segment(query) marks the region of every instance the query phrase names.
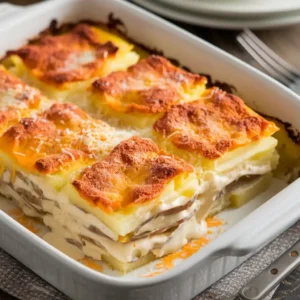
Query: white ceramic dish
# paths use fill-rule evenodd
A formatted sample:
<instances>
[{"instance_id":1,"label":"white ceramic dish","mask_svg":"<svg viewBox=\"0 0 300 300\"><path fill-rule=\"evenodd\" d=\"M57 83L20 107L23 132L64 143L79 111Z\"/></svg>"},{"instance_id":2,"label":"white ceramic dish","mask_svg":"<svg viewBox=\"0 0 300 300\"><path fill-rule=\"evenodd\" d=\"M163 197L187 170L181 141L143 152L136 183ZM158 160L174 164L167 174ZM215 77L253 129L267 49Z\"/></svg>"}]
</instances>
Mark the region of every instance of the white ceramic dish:
<instances>
[{"instance_id":1,"label":"white ceramic dish","mask_svg":"<svg viewBox=\"0 0 300 300\"><path fill-rule=\"evenodd\" d=\"M234 29L242 29L246 28L255 29L271 28L278 27L287 26L300 23L300 9L273 15L251 17L243 16L234 17L230 16L221 16L204 14L194 10L185 10L181 8L170 6L160 2L149 0L132 0L136 3L156 13L171 19L195 25L211 27L211 28Z\"/></svg>"},{"instance_id":2,"label":"white ceramic dish","mask_svg":"<svg viewBox=\"0 0 300 300\"><path fill-rule=\"evenodd\" d=\"M280 0L224 0L184 0L186 1L178 0L156 0L156 1L167 4L170 6L193 11L196 11L202 14L209 14L223 16L231 16L235 17L238 16L242 17L253 16L266 16L272 14L277 14L289 12L300 9L300 2L297 0L288 0L284 1Z\"/></svg>"},{"instance_id":3,"label":"white ceramic dish","mask_svg":"<svg viewBox=\"0 0 300 300\"><path fill-rule=\"evenodd\" d=\"M88 299L153 299L179 300L190 299L209 286L234 268L272 239L300 219L300 179L278 193L281 183L274 181L270 190L238 210L225 211L221 216L228 224L226 231L196 254L180 263L169 271L151 278L144 278L139 275L146 270L148 266L122 277L111 274L98 273L71 259L27 230L2 211L0 209L0 246L6 251L53 285L75 300ZM75 21L82 19L106 20L110 12L124 21L131 37L147 45L161 49L167 56L176 58L194 71L211 74L213 78L234 84L247 103L261 111L291 122L296 128L300 129L300 97L270 78L204 41L127 2L116 0L54 0L39 4L11 18L5 18L0 27L1 42L0 47L0 57L8 49L16 48L49 25L50 21L55 18L61 22Z\"/></svg>"}]
</instances>

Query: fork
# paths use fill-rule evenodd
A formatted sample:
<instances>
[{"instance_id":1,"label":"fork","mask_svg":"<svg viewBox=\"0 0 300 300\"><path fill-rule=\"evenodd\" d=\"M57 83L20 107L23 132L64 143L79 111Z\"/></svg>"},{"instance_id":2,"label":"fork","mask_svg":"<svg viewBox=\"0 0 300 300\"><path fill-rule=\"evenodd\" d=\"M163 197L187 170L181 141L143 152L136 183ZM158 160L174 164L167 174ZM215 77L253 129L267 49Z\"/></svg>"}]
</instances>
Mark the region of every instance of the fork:
<instances>
[{"instance_id":1,"label":"fork","mask_svg":"<svg viewBox=\"0 0 300 300\"><path fill-rule=\"evenodd\" d=\"M293 90L300 95L300 71L287 62L278 55L265 44L252 32L248 29L244 29L237 37L236 39L249 54L274 78Z\"/></svg>"}]
</instances>

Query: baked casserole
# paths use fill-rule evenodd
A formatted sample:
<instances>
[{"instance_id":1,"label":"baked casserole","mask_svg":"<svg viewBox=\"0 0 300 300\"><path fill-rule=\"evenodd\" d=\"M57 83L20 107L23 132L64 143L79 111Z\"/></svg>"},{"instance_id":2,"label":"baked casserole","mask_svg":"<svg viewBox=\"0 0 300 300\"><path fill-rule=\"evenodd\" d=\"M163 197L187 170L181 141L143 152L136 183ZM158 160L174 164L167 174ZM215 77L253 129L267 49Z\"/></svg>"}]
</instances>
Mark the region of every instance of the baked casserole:
<instances>
[{"instance_id":1,"label":"baked casserole","mask_svg":"<svg viewBox=\"0 0 300 300\"><path fill-rule=\"evenodd\" d=\"M67 26L56 32L49 30L19 49L8 52L2 62L7 67L0 67L0 124L1 194L14 200L27 215L41 219L53 233L79 249L85 255L97 260L103 260L118 270L127 272L164 255L175 252L189 241L204 236L207 232L206 217L217 213L229 206L241 206L266 189L278 162L277 141L272 135L279 130L277 126L249 108L238 96L226 92L216 87L207 87L206 77L180 68L161 55L140 55L133 43L110 29L93 23L82 22L71 26Z\"/></svg>"}]
</instances>

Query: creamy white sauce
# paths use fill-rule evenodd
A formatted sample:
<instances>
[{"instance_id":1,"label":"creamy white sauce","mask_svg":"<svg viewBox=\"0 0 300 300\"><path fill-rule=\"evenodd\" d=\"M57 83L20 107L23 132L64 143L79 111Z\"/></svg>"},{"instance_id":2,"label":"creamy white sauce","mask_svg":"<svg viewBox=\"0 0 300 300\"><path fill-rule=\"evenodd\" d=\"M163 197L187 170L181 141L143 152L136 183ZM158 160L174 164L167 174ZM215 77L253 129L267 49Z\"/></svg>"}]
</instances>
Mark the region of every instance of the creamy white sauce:
<instances>
[{"instance_id":1,"label":"creamy white sauce","mask_svg":"<svg viewBox=\"0 0 300 300\"><path fill-rule=\"evenodd\" d=\"M195 216L189 220L178 227L172 234L167 241L161 248L155 249L152 252L158 257L160 257L170 253L172 253L178 250L190 240L199 238L203 236L207 233L207 227L205 221L198 222Z\"/></svg>"},{"instance_id":2,"label":"creamy white sauce","mask_svg":"<svg viewBox=\"0 0 300 300\"><path fill-rule=\"evenodd\" d=\"M81 249L77 248L79 252L99 260L103 254L107 253L121 262L131 262L151 252L158 256L162 256L169 253L174 252L179 249L191 239L195 239L203 236L206 232L206 223L200 219L198 222L195 215L183 223L170 235L163 233L149 237L126 243L121 243L116 239L119 237L106 226L96 217L79 209L70 203L66 195L62 192L58 192L49 186L44 179L33 175L25 175L43 191L45 197L54 201L45 200L41 201L42 209L49 213L43 217L44 223L52 229L53 235L48 235L44 238L49 241L54 245L65 251L64 246L61 245L66 238L76 241L82 245ZM189 216L196 210L201 211L201 206L205 207L205 203L213 200L216 196L224 187L240 177L246 175L263 174L271 171L271 164L267 163L263 165L256 166L255 163L247 162L237 168L223 175L219 175L212 171L206 172L203 176L203 183L199 189L200 197L200 201L195 201L191 207L184 211L172 215L159 217L150 221L139 229L138 233L149 231L151 232ZM157 213L186 203L190 200L185 197L179 197L174 201L167 201L159 206L154 212ZM21 197L17 196L11 188L2 192L8 195L16 198L24 212L29 215L34 215L34 209L28 207ZM13 186L25 189L35 195L37 195L31 186L24 183L17 175ZM138 210L137 217L144 221L151 217L151 213ZM91 224L103 232L106 236L102 236L91 232L88 228ZM81 238L82 234L94 240L99 246L99 247ZM6 171L3 175L3 180L9 183L11 177L10 172Z\"/></svg>"},{"instance_id":3,"label":"creamy white sauce","mask_svg":"<svg viewBox=\"0 0 300 300\"><path fill-rule=\"evenodd\" d=\"M93 215L85 212L73 205L66 196L63 191L59 192L50 187L43 178L30 174L22 174L36 184L43 192L44 196L52 201L42 199L41 204L43 211L53 214L55 209L60 208L60 211L55 212L60 220L63 224L67 218L73 219L83 227L88 227L92 225L96 227L106 235L114 240L118 240L118 235L112 231L103 223ZM145 212L143 207L137 210L136 215L140 220L140 224L156 214L168 209L170 209L187 203L190 199L186 197L178 197L175 201L171 202L172 198L170 195L170 199L166 199L166 203L158 205L156 209L146 213ZM38 195L31 186L27 184L17 176L16 177L14 183L14 188L21 188L28 191L35 196L38 197ZM178 213L165 217L166 222L169 223L176 222L182 213ZM152 231L162 228L163 227L157 227L158 223L150 224L155 221L152 219L147 226L147 228ZM10 183L11 175L9 171L5 171L3 175L3 181Z\"/></svg>"},{"instance_id":4,"label":"creamy white sauce","mask_svg":"<svg viewBox=\"0 0 300 300\"><path fill-rule=\"evenodd\" d=\"M105 249L102 249L87 241L85 241L85 246L82 247L82 252L86 255L88 255L95 259L99 259L101 255L107 253L118 260L125 263L134 261L140 257L146 255L151 252L159 257L178 250L191 239L199 238L206 234L207 230L205 221L203 221L199 224L194 216L192 218L182 224L169 236L163 233L135 241L124 243L113 241L105 237L97 236L96 241ZM52 228L53 232L58 235L62 235L63 233L64 238L71 238L81 243L79 236L64 229L52 216L48 215L44 219L45 224Z\"/></svg>"},{"instance_id":5,"label":"creamy white sauce","mask_svg":"<svg viewBox=\"0 0 300 300\"><path fill-rule=\"evenodd\" d=\"M53 232L47 232L43 237L44 240L54 247L70 257L76 260L78 260L83 259L85 255L80 249L73 245L67 242L64 237Z\"/></svg>"},{"instance_id":6,"label":"creamy white sauce","mask_svg":"<svg viewBox=\"0 0 300 300\"><path fill-rule=\"evenodd\" d=\"M87 241L79 251L98 260L102 254L107 253L122 262L128 262L136 260L140 255L142 256L147 254L157 247L161 248L159 251L155 250L157 256L169 253L170 249L177 250L189 239L198 237L200 232L205 233L203 226L199 229L194 217L182 224L169 236L166 234L160 234L127 243L121 243L117 241L117 236L113 233L101 222L96 217L84 212L73 205L64 197L58 192L46 187L45 183L41 183L36 176L30 175L30 180L34 181L43 191L44 196L55 200L52 201L46 200L41 201L43 210L49 213L43 217L44 223L52 229L52 234L47 234L45 238L50 243L64 252L70 252L76 246L66 247L65 239L69 238L82 244L81 235L87 236L95 241L105 249L102 249ZM200 206L199 202L195 201L191 207L186 211L164 217L164 223L162 218L154 219L150 221L146 228L151 231L157 230L159 225L165 227L165 224L171 224L186 216ZM12 189L8 191L3 191L5 195L10 195L18 199L19 205L25 213L31 216L38 216L35 210L27 206L26 202ZM17 175L13 187L18 187L30 191L33 195L37 195L33 188L24 183ZM86 228L91 225L93 225L115 240L96 234ZM6 171L4 175L5 181L10 182L10 172ZM181 198L177 203L183 203ZM67 254L75 257L71 252Z\"/></svg>"},{"instance_id":7,"label":"creamy white sauce","mask_svg":"<svg viewBox=\"0 0 300 300\"><path fill-rule=\"evenodd\" d=\"M205 172L202 179L205 181L209 182L209 188L206 193L203 194L204 198L207 194L210 195L214 195L214 200L220 191L221 191L229 184L243 176L248 175L260 175L268 173L272 170L271 162L267 162L264 164L256 165L249 162L245 162L247 163L243 164L224 174L219 175L212 171Z\"/></svg>"},{"instance_id":8,"label":"creamy white sauce","mask_svg":"<svg viewBox=\"0 0 300 300\"><path fill-rule=\"evenodd\" d=\"M190 207L180 212L169 215L164 216L164 215L159 216L142 226L135 232L135 235L139 235L145 232L152 232L156 230L170 226L181 220L185 219L191 216L198 210L200 206L200 202L196 200Z\"/></svg>"},{"instance_id":9,"label":"creamy white sauce","mask_svg":"<svg viewBox=\"0 0 300 300\"><path fill-rule=\"evenodd\" d=\"M109 229L106 225L93 215L85 212L72 204L67 198L63 192L56 192L51 188L42 180L36 176L29 175L28 178L37 184L42 189L45 196L49 199L55 199L52 205L50 201L42 201L43 210L51 214L57 214L58 221L61 223L68 222L67 218L73 220L82 227L88 228L89 226L93 225L107 236L116 241L118 240L118 234ZM184 205L191 200L186 197L178 197L175 201L171 202L172 198L170 195L170 199L166 199L166 203L158 205L156 208L150 211L142 207L135 212L135 216L139 221L138 226L155 215L161 212L182 205ZM158 223L155 223L155 219L152 219L147 225L148 230L153 231L165 227L163 223L160 223L160 227L157 227ZM32 188L23 183L24 182L17 177L14 184L15 187L21 187L35 194ZM174 223L178 220L180 213L164 217L167 224ZM56 202L60 208L60 212L57 211L54 213L55 208L54 203Z\"/></svg>"}]
</instances>

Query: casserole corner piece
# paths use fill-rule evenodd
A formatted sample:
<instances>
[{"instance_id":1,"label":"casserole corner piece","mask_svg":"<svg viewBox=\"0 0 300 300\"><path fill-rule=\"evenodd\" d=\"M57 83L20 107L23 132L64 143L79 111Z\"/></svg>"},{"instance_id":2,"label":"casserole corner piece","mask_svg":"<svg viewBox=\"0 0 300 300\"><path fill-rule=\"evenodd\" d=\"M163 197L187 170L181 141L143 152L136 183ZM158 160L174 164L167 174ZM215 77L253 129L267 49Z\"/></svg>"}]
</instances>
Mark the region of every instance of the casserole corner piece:
<instances>
[{"instance_id":1,"label":"casserole corner piece","mask_svg":"<svg viewBox=\"0 0 300 300\"><path fill-rule=\"evenodd\" d=\"M49 97L61 100L83 101L90 83L98 77L111 73L113 71L122 70L138 61L139 55L133 50L134 46L124 38L100 23L86 22L82 22L75 24L70 24L64 27L50 27L29 43L16 50L7 51L6 55L3 61L8 67L10 71L30 84L40 89Z\"/></svg>"}]
</instances>

